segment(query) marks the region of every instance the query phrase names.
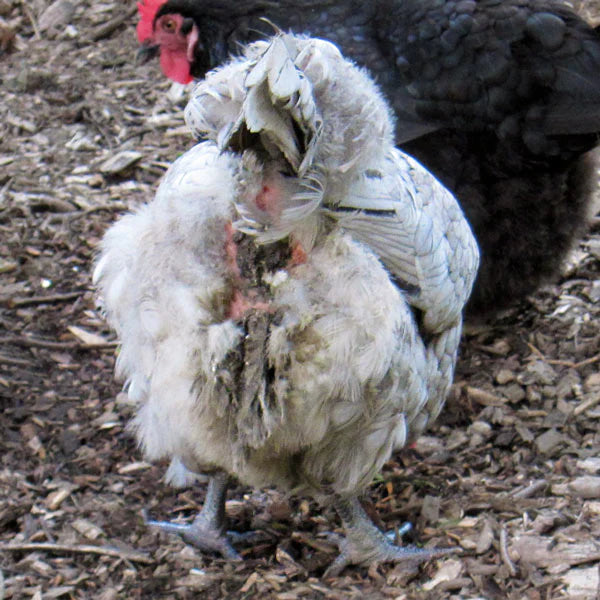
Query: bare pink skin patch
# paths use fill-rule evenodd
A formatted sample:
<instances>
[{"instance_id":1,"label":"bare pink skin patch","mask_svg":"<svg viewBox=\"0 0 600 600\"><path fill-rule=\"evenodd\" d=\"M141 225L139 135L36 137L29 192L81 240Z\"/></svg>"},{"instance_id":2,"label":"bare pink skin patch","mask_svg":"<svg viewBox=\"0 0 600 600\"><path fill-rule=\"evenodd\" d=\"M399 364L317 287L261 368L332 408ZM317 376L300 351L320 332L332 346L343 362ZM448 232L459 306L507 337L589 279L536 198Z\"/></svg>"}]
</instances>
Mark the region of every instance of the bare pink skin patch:
<instances>
[{"instance_id":1,"label":"bare pink skin patch","mask_svg":"<svg viewBox=\"0 0 600 600\"><path fill-rule=\"evenodd\" d=\"M256 310L268 312L272 310L271 306L266 302L256 301L251 299L251 295L245 296L240 289L235 289L233 295L227 314L227 318L236 321L242 319L249 310Z\"/></svg>"},{"instance_id":2,"label":"bare pink skin patch","mask_svg":"<svg viewBox=\"0 0 600 600\"><path fill-rule=\"evenodd\" d=\"M255 290L249 289L245 294L242 290L244 283L239 266L237 262L238 247L233 238L235 230L231 222L227 222L225 226L226 239L225 240L225 252L228 269L232 272L236 287L234 289L232 298L228 309L226 315L228 319L239 320L250 310L271 311L269 303L257 299L258 295Z\"/></svg>"},{"instance_id":3,"label":"bare pink skin patch","mask_svg":"<svg viewBox=\"0 0 600 600\"><path fill-rule=\"evenodd\" d=\"M263 211L274 217L280 216L281 212L282 202L285 192L279 180L279 177L271 177L265 180L261 189L255 198L255 203L258 208Z\"/></svg>"},{"instance_id":4,"label":"bare pink skin patch","mask_svg":"<svg viewBox=\"0 0 600 600\"><path fill-rule=\"evenodd\" d=\"M291 254L291 258L287 268L307 263L308 256L302 245L298 241L293 241L291 245L292 250Z\"/></svg>"},{"instance_id":5,"label":"bare pink skin patch","mask_svg":"<svg viewBox=\"0 0 600 600\"><path fill-rule=\"evenodd\" d=\"M239 320L250 310L272 311L270 304L259 299L257 291L250 288L243 279L238 262L238 247L234 239L235 229L230 221L225 226L225 251L228 270L233 274L235 287L230 305L227 312L227 317L234 320ZM270 175L263 180L263 185L254 198L254 203L258 209L276 218L281 214L284 199L287 192L284 183L283 175L276 173ZM291 256L286 268L291 268L305 263L309 260L307 253L299 242L292 240L290 244Z\"/></svg>"}]
</instances>

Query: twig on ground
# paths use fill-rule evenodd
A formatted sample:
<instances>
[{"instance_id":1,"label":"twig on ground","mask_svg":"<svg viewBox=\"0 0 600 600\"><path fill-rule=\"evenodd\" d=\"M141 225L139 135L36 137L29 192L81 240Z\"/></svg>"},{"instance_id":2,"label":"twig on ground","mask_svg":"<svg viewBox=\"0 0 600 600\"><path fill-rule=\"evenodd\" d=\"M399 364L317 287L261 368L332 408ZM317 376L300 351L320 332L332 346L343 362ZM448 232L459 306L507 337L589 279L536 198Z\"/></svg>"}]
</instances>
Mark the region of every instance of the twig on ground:
<instances>
[{"instance_id":1,"label":"twig on ground","mask_svg":"<svg viewBox=\"0 0 600 600\"><path fill-rule=\"evenodd\" d=\"M0 355L0 364L11 365L13 366L32 367L36 366L34 362L26 359L21 359L3 355Z\"/></svg>"},{"instance_id":2,"label":"twig on ground","mask_svg":"<svg viewBox=\"0 0 600 600\"><path fill-rule=\"evenodd\" d=\"M72 221L89 216L91 214L104 211L109 212L125 211L129 209L125 204L116 202L111 204L106 204L94 206L84 210L67 213L59 216L64 220L68 219L68 220Z\"/></svg>"},{"instance_id":3,"label":"twig on ground","mask_svg":"<svg viewBox=\"0 0 600 600\"><path fill-rule=\"evenodd\" d=\"M0 544L0 552L37 551L43 551L59 553L66 553L71 552L76 553L104 555L145 564L153 564L155 561L146 554L140 552L115 548L116 547L105 547L89 545L77 545L50 543L29 543L13 544Z\"/></svg>"},{"instance_id":4,"label":"twig on ground","mask_svg":"<svg viewBox=\"0 0 600 600\"><path fill-rule=\"evenodd\" d=\"M34 35L35 39L41 39L41 36L37 21L34 16L28 5L28 3L26 0L22 0L21 3L24 11L31 24L34 31Z\"/></svg>"},{"instance_id":5,"label":"twig on ground","mask_svg":"<svg viewBox=\"0 0 600 600\"><path fill-rule=\"evenodd\" d=\"M585 412L600 403L600 394L595 394L594 396L583 402L578 406L574 409L573 414L577 416Z\"/></svg>"},{"instance_id":6,"label":"twig on ground","mask_svg":"<svg viewBox=\"0 0 600 600\"><path fill-rule=\"evenodd\" d=\"M11 298L3 299L2 302L6 304L10 308L39 304L47 304L65 302L79 298L83 295L84 291L80 291L76 292L72 292L63 294L58 294L43 296L35 296L16 298Z\"/></svg>"},{"instance_id":7,"label":"twig on ground","mask_svg":"<svg viewBox=\"0 0 600 600\"><path fill-rule=\"evenodd\" d=\"M501 557L504 563L507 567L512 577L515 577L517 573L517 570L508 553L507 540L508 538L506 529L503 526L500 531L499 541L500 545L500 551Z\"/></svg>"},{"instance_id":8,"label":"twig on ground","mask_svg":"<svg viewBox=\"0 0 600 600\"><path fill-rule=\"evenodd\" d=\"M544 490L548 486L548 482L544 480L540 480L532 483L526 487L522 489L518 490L510 495L513 499L523 499L528 498L534 495L539 491Z\"/></svg>"},{"instance_id":9,"label":"twig on ground","mask_svg":"<svg viewBox=\"0 0 600 600\"><path fill-rule=\"evenodd\" d=\"M118 346L118 342L110 342L94 344L85 344L74 342L58 342L33 338L13 336L0 338L0 344L12 344L25 347L34 347L55 350L83 350L106 349L114 348Z\"/></svg>"},{"instance_id":10,"label":"twig on ground","mask_svg":"<svg viewBox=\"0 0 600 600\"><path fill-rule=\"evenodd\" d=\"M578 362L556 359L549 359L537 348L532 344L528 342L527 345L532 352L538 356L538 358L550 365L564 366L568 368L578 369L600 361L600 354L598 354Z\"/></svg>"},{"instance_id":11,"label":"twig on ground","mask_svg":"<svg viewBox=\"0 0 600 600\"><path fill-rule=\"evenodd\" d=\"M109 36L137 12L137 6L133 6L127 11L117 16L103 24L95 28L92 32L90 38L94 43Z\"/></svg>"}]
</instances>

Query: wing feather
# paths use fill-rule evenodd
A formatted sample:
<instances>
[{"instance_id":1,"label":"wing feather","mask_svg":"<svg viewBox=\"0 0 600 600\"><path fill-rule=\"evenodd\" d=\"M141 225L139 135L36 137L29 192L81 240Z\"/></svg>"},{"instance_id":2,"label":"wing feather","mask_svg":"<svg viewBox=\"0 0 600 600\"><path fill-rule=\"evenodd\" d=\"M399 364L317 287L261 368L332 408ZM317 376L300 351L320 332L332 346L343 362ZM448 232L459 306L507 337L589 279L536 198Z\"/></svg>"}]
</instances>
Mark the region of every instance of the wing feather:
<instances>
[{"instance_id":1,"label":"wing feather","mask_svg":"<svg viewBox=\"0 0 600 600\"><path fill-rule=\"evenodd\" d=\"M453 196L430 174L418 163L398 150L393 148L387 155L381 169L363 172L344 198L336 206L329 206L329 214L349 233L374 251L409 298L412 304L424 312L424 323L429 332L436 333L445 329L458 319L472 287L478 252L472 235Z\"/></svg>"}]
</instances>

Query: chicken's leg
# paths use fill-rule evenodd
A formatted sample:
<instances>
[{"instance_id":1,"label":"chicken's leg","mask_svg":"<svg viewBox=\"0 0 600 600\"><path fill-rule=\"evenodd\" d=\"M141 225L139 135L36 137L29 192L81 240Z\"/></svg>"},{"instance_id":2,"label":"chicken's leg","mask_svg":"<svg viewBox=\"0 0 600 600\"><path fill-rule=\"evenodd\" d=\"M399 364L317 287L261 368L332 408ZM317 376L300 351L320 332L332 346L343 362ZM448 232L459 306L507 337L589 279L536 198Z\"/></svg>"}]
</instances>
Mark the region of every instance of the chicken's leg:
<instances>
[{"instance_id":1,"label":"chicken's leg","mask_svg":"<svg viewBox=\"0 0 600 600\"><path fill-rule=\"evenodd\" d=\"M179 534L186 542L195 546L204 551L210 551L219 553L226 558L232 560L240 560L241 558L228 539L225 529L225 502L229 476L221 471L210 478L204 504L200 512L191 524L187 525L167 522L147 521L147 525L159 528L164 531Z\"/></svg>"},{"instance_id":2,"label":"chicken's leg","mask_svg":"<svg viewBox=\"0 0 600 600\"><path fill-rule=\"evenodd\" d=\"M343 523L346 535L340 542L340 554L325 573L326 577L337 575L345 566L353 564L369 565L380 562L408 561L419 562L438 557L455 551L455 549L447 548L437 548L427 549L410 546L401 547L393 544L386 537L371 521L360 504L357 498L339 499L334 505Z\"/></svg>"}]
</instances>

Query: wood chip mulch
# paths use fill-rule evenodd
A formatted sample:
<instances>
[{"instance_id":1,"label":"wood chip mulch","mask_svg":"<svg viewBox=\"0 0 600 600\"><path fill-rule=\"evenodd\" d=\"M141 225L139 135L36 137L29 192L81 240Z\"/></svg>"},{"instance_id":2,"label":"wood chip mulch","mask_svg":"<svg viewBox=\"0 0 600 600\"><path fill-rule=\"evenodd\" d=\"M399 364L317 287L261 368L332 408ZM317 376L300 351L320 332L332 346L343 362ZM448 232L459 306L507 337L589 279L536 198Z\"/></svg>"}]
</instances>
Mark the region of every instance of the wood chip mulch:
<instances>
[{"instance_id":1,"label":"wood chip mulch","mask_svg":"<svg viewBox=\"0 0 600 600\"><path fill-rule=\"evenodd\" d=\"M389 565L371 569L349 568L334 580L321 577L337 551L327 534L341 527L333 512L271 490L232 489L227 507L233 530L260 530L263 540L243 549L244 563L231 563L201 554L178 539L150 530L144 523L145 512L158 519L189 520L202 504L204 484L183 490L170 489L162 479L166 465L145 463L126 427L134 410L112 377L116 342L99 315L90 281L91 262L102 233L119 214L150 199L168 164L193 144L182 121L185 91L162 78L156 64L137 66L134 3L50 0L0 0L0 447L0 599L269 599L284 600L317 599L592 600L600 597L600 216L573 255L562 279L488 325L467 328L455 383L445 411L429 433L389 463L368 491L364 506L387 531L412 522L408 541L456 548L459 552L416 569ZM588 1L576 5L590 19L600 20L600 3Z\"/></svg>"}]
</instances>

